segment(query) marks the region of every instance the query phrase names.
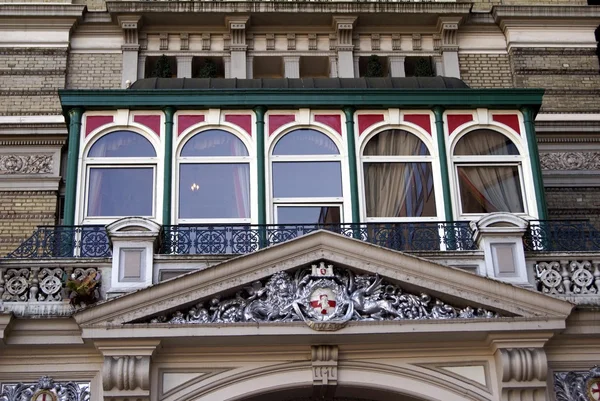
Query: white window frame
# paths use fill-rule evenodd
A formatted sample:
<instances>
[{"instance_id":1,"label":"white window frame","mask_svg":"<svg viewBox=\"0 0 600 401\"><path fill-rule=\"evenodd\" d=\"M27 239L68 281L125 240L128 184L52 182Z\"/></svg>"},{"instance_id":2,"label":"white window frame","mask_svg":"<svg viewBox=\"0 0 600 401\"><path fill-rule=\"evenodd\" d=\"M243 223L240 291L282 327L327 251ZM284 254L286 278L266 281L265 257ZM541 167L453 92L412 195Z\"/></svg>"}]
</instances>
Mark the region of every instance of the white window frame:
<instances>
[{"instance_id":1,"label":"white window frame","mask_svg":"<svg viewBox=\"0 0 600 401\"><path fill-rule=\"evenodd\" d=\"M254 201L253 192L253 165L254 161L251 153L249 144L245 141L228 127L219 126L211 127L204 127L187 135L179 144L176 155L174 176L175 182L172 208L174 212L174 224L251 224L252 220L252 204ZM250 216L247 218L179 218L180 206L179 202L180 186L180 166L183 164L247 164L249 173L249 186ZM242 142L249 156L180 156L183 149L188 142L195 136L212 130L220 130L232 135Z\"/></svg>"}]
</instances>

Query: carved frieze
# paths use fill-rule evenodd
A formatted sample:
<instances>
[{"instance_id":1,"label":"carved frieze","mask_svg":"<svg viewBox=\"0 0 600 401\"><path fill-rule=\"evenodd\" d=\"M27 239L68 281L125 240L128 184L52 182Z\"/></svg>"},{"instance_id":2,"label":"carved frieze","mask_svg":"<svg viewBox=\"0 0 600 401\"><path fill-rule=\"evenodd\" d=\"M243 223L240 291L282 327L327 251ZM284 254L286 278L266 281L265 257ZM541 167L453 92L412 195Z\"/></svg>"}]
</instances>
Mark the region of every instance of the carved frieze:
<instances>
[{"instance_id":1,"label":"carved frieze","mask_svg":"<svg viewBox=\"0 0 600 401\"><path fill-rule=\"evenodd\" d=\"M4 155L0 155L0 175L5 174L47 174L53 172L53 156L46 154L35 154L31 155L23 154L6 154Z\"/></svg>"},{"instance_id":2,"label":"carved frieze","mask_svg":"<svg viewBox=\"0 0 600 401\"><path fill-rule=\"evenodd\" d=\"M600 367L595 366L587 372L558 372L554 373L554 390L557 401L583 401L598 400L600 397Z\"/></svg>"},{"instance_id":3,"label":"carved frieze","mask_svg":"<svg viewBox=\"0 0 600 401\"><path fill-rule=\"evenodd\" d=\"M349 321L448 319L459 318L494 318L499 316L495 313L490 311L468 306L462 308L451 305L426 293L414 294L406 292L400 286L391 283L376 275L356 274L349 269L335 268L330 264L320 263L308 268L300 269L292 273L279 272L267 279L256 282L238 291L235 295L226 297L217 296L210 299L200 300L194 307L151 319L150 323L192 324L253 322L280 322L303 321L316 330L339 330Z\"/></svg>"},{"instance_id":4,"label":"carved frieze","mask_svg":"<svg viewBox=\"0 0 600 401\"><path fill-rule=\"evenodd\" d=\"M42 400L51 401L89 401L90 397L90 383L62 382L56 382L50 377L44 376L39 379L37 383L3 383L0 389L0 401L38 401Z\"/></svg>"},{"instance_id":5,"label":"carved frieze","mask_svg":"<svg viewBox=\"0 0 600 401\"><path fill-rule=\"evenodd\" d=\"M540 163L543 170L600 170L600 152L558 152L554 153L540 153Z\"/></svg>"}]
</instances>

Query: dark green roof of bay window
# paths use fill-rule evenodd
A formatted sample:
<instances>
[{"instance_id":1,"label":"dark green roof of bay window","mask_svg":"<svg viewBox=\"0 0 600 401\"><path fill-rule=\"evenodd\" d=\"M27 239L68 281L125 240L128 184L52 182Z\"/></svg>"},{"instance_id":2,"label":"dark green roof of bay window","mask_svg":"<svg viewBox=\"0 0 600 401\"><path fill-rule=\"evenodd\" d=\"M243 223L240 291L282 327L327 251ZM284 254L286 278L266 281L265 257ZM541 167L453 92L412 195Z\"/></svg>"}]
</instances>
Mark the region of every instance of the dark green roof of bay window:
<instances>
[{"instance_id":1,"label":"dark green roof of bay window","mask_svg":"<svg viewBox=\"0 0 600 401\"><path fill-rule=\"evenodd\" d=\"M461 79L439 76L435 77L376 78L307 78L291 79L287 78L277 79L248 79L196 78L151 78L141 79L132 84L129 90L146 89L182 89L186 90L219 89L420 89L469 88Z\"/></svg>"}]
</instances>

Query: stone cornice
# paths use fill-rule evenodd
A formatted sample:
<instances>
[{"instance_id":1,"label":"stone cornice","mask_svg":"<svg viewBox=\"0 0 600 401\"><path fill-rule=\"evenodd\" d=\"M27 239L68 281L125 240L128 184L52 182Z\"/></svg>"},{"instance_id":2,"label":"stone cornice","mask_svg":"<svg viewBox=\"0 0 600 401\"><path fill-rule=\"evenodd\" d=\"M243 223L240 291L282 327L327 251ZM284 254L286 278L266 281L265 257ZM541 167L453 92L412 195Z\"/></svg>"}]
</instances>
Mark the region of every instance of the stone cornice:
<instances>
[{"instance_id":1,"label":"stone cornice","mask_svg":"<svg viewBox=\"0 0 600 401\"><path fill-rule=\"evenodd\" d=\"M118 1L110 1L106 3L109 13L149 13L153 12L162 13L168 12L179 13L221 13L225 12L246 13L258 12L263 13L269 12L286 13L338 13L342 14L363 13L387 13L421 14L425 13L438 14L468 14L473 6L469 3L411 3L389 2L366 3L358 2L308 2L304 1L292 2L244 2L174 1L148 1L142 2Z\"/></svg>"},{"instance_id":2,"label":"stone cornice","mask_svg":"<svg viewBox=\"0 0 600 401\"><path fill-rule=\"evenodd\" d=\"M86 9L86 5L62 4L4 4L0 10L0 17L5 17L5 16L26 18L35 17L81 17Z\"/></svg>"},{"instance_id":3,"label":"stone cornice","mask_svg":"<svg viewBox=\"0 0 600 401\"><path fill-rule=\"evenodd\" d=\"M492 14L496 23L500 24L507 20L528 20L524 22L534 25L536 24L535 20L564 19L573 19L579 22L589 23L595 21L596 25L600 20L600 7L596 6L495 6L492 10Z\"/></svg>"}]
</instances>

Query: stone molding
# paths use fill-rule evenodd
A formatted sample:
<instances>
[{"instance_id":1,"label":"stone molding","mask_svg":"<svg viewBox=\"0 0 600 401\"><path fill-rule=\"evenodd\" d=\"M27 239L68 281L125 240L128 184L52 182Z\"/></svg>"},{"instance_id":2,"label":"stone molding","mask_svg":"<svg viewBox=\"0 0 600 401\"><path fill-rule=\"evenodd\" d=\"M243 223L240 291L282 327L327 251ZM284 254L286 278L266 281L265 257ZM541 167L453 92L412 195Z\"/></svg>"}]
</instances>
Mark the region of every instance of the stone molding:
<instances>
[{"instance_id":1,"label":"stone molding","mask_svg":"<svg viewBox=\"0 0 600 401\"><path fill-rule=\"evenodd\" d=\"M338 375L338 347L334 345L320 345L311 347L311 358L312 364L311 366L313 382L313 397L320 399L327 399L333 397L337 385Z\"/></svg>"},{"instance_id":2,"label":"stone molding","mask_svg":"<svg viewBox=\"0 0 600 401\"><path fill-rule=\"evenodd\" d=\"M600 170L600 152L558 152L554 153L540 153L540 163L543 170Z\"/></svg>"},{"instance_id":3,"label":"stone molding","mask_svg":"<svg viewBox=\"0 0 600 401\"><path fill-rule=\"evenodd\" d=\"M0 175L11 174L50 174L54 171L53 160L53 154L5 154L0 156Z\"/></svg>"},{"instance_id":4,"label":"stone molding","mask_svg":"<svg viewBox=\"0 0 600 401\"><path fill-rule=\"evenodd\" d=\"M534 348L501 348L497 349L494 356L498 373L498 379L500 387L502 400L510 400L518 401L522 400L537 401L546 401L546 377L548 369L545 351L540 347Z\"/></svg>"}]
</instances>

